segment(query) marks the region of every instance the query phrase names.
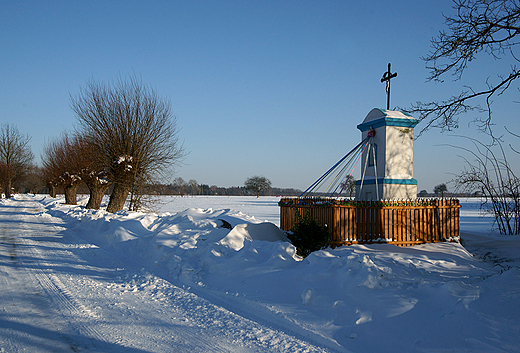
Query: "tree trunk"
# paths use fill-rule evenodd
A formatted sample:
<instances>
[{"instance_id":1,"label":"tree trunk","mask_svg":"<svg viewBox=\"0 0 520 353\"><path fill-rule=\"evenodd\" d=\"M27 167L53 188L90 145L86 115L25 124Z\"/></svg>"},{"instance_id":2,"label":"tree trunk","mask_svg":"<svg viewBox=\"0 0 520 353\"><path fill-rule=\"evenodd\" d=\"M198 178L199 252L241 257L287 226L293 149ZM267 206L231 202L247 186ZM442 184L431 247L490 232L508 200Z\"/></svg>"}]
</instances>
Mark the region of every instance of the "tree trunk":
<instances>
[{"instance_id":1,"label":"tree trunk","mask_svg":"<svg viewBox=\"0 0 520 353\"><path fill-rule=\"evenodd\" d=\"M10 198L11 196L12 183L11 179L8 178L7 181L5 188L5 196L6 198Z\"/></svg>"},{"instance_id":2,"label":"tree trunk","mask_svg":"<svg viewBox=\"0 0 520 353\"><path fill-rule=\"evenodd\" d=\"M53 184L49 184L48 186L49 190L49 193L50 197L55 198L56 198L56 188Z\"/></svg>"},{"instance_id":3,"label":"tree trunk","mask_svg":"<svg viewBox=\"0 0 520 353\"><path fill-rule=\"evenodd\" d=\"M65 187L64 188L65 200L65 204L70 205L76 205L77 203L77 190L79 186L78 182L73 184Z\"/></svg>"},{"instance_id":4,"label":"tree trunk","mask_svg":"<svg viewBox=\"0 0 520 353\"><path fill-rule=\"evenodd\" d=\"M108 212L113 213L123 209L124 206L131 188L131 186L126 184L119 183L115 183L114 188L110 196L109 205L108 203L107 210Z\"/></svg>"},{"instance_id":5,"label":"tree trunk","mask_svg":"<svg viewBox=\"0 0 520 353\"><path fill-rule=\"evenodd\" d=\"M105 184L101 184L98 182L87 183L88 189L89 187L90 195L89 200L86 206L86 209L93 209L97 210L100 208L103 197L110 186L111 185L107 183Z\"/></svg>"}]
</instances>

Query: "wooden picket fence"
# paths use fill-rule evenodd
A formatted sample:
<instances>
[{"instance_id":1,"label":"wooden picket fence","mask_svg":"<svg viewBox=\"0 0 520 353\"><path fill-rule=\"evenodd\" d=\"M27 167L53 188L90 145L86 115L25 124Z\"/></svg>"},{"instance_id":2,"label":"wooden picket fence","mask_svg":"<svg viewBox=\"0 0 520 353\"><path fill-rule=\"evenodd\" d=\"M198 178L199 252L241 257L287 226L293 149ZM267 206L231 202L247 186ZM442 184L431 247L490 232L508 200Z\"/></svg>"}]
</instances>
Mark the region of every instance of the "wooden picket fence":
<instances>
[{"instance_id":1,"label":"wooden picket fence","mask_svg":"<svg viewBox=\"0 0 520 353\"><path fill-rule=\"evenodd\" d=\"M280 229L289 231L295 227L296 212L297 210L302 218L308 212L311 218L328 227L331 235L330 245L334 247L338 246L365 243L386 243L403 246L449 241L460 240L460 204L458 199L432 199L426 200L369 202L331 199L327 198L282 198L279 203L280 207Z\"/></svg>"}]
</instances>

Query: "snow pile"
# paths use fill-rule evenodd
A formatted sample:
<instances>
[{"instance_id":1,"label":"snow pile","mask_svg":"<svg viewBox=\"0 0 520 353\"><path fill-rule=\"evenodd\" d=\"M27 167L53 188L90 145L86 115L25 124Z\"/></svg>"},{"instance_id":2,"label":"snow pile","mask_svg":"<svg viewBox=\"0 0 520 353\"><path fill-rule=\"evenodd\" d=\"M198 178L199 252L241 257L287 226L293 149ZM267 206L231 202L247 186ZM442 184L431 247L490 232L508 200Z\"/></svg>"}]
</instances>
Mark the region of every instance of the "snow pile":
<instances>
[{"instance_id":1,"label":"snow pile","mask_svg":"<svg viewBox=\"0 0 520 353\"><path fill-rule=\"evenodd\" d=\"M331 351L374 352L515 352L520 351L520 237L503 237L464 233L474 214L462 219L464 246L457 243L443 243L401 248L386 244L348 246L316 252L304 259L297 256L294 248L275 224L261 221L233 209L189 208L174 214L167 213L160 215L121 211L114 214L63 205L61 200L45 198L41 202L45 208L38 217L58 217L66 221L68 228L84 239L175 284L220 304L246 317L258 318L283 331L305 337Z\"/></svg>"},{"instance_id":2,"label":"snow pile","mask_svg":"<svg viewBox=\"0 0 520 353\"><path fill-rule=\"evenodd\" d=\"M278 241L288 241L286 236L278 227L271 223L265 222L266 223L254 224L240 224L234 227L220 242L222 244L230 247L237 251L244 247L244 241L252 242L253 240L262 241L269 241L273 242Z\"/></svg>"}]
</instances>

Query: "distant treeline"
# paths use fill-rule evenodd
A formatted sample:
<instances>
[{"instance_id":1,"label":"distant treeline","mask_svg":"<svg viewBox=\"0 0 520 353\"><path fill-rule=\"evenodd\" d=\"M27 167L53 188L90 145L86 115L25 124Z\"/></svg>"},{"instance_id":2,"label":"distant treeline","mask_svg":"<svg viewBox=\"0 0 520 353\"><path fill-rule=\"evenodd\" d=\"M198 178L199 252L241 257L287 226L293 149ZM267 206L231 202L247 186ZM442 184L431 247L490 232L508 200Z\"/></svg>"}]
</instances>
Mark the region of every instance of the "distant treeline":
<instances>
[{"instance_id":1,"label":"distant treeline","mask_svg":"<svg viewBox=\"0 0 520 353\"><path fill-rule=\"evenodd\" d=\"M144 194L163 195L212 195L235 196L255 196L254 192L251 191L242 186L238 187L227 187L209 186L205 184L198 184L198 186L193 188L188 188L170 184L158 184L154 185L149 185L145 186ZM268 190L260 192L260 196L299 196L302 192L301 190L290 188L277 188L275 187ZM49 189L45 187L30 189L24 186L22 186L17 190L22 193L48 194ZM88 189L82 184L78 189L78 194L88 194ZM59 186L56 191L61 194L64 191Z\"/></svg>"},{"instance_id":2,"label":"distant treeline","mask_svg":"<svg viewBox=\"0 0 520 353\"><path fill-rule=\"evenodd\" d=\"M221 187L214 185L202 184L193 179L186 181L179 177L169 184L159 184L149 185L144 189L145 194L166 195L213 195L236 196L252 196L256 194L244 186ZM279 188L273 187L260 193L261 196L298 196L303 192L299 190L291 188Z\"/></svg>"},{"instance_id":3,"label":"distant treeline","mask_svg":"<svg viewBox=\"0 0 520 353\"><path fill-rule=\"evenodd\" d=\"M155 185L150 185L146 187L145 194L168 195L212 195L235 196L253 196L256 194L243 186L220 187L215 185L211 186L204 184L192 184L182 185L170 184L166 185L162 184L157 184ZM301 190L290 188L278 188L274 187L260 192L260 196L299 196L302 192Z\"/></svg>"},{"instance_id":4,"label":"distant treeline","mask_svg":"<svg viewBox=\"0 0 520 353\"><path fill-rule=\"evenodd\" d=\"M254 196L254 193L243 186L222 187L214 186L209 186L205 184L178 185L174 184L158 184L154 185L149 185L145 186L145 194L164 195L211 195L234 196ZM301 196L302 190L291 188L277 188L275 187L268 190L260 192L260 196ZM43 186L31 189L23 185L17 190L22 193L30 193L45 194L50 191ZM481 197L479 193L449 193L444 193L444 198L458 198ZM428 198L435 198L441 196L434 193L419 193L417 197ZM81 185L78 189L78 194L88 194L88 189L85 185ZM331 196L323 194L314 194L311 196ZM58 188L58 193L63 193L62 189Z\"/></svg>"}]
</instances>

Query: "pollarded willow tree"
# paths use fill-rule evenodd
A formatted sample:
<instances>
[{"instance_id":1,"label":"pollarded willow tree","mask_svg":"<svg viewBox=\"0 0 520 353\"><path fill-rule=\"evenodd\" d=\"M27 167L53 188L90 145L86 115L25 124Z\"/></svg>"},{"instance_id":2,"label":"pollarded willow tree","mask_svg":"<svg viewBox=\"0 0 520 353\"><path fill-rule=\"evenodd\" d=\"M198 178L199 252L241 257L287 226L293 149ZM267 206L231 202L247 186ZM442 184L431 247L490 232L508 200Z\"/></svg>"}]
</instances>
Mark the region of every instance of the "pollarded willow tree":
<instances>
[{"instance_id":1,"label":"pollarded willow tree","mask_svg":"<svg viewBox=\"0 0 520 353\"><path fill-rule=\"evenodd\" d=\"M65 197L65 204L73 205L77 205L77 189L82 181L81 174L81 170L84 162L79 154L75 138L64 132L60 137L53 140L45 145L41 158L46 179L47 185L63 186Z\"/></svg>"},{"instance_id":2,"label":"pollarded willow tree","mask_svg":"<svg viewBox=\"0 0 520 353\"><path fill-rule=\"evenodd\" d=\"M176 118L172 115L170 102L158 96L156 91L143 85L141 81L134 77L120 78L115 82L107 84L93 80L89 81L76 97L71 97L70 105L79 122L79 133L89 139L93 146L100 154L104 165L114 184L107 209L108 212L115 212L123 209L128 196L142 180L149 180L159 176L181 160L184 155L184 148L178 143Z\"/></svg>"},{"instance_id":3,"label":"pollarded willow tree","mask_svg":"<svg viewBox=\"0 0 520 353\"><path fill-rule=\"evenodd\" d=\"M82 161L81 166L80 175L83 181L88 187L90 194L89 199L86 205L86 209L98 209L100 208L103 197L112 184L109 173L105 167L102 156L90 139L84 136L76 135L74 138L74 143L76 150L75 155Z\"/></svg>"},{"instance_id":4,"label":"pollarded willow tree","mask_svg":"<svg viewBox=\"0 0 520 353\"><path fill-rule=\"evenodd\" d=\"M31 139L28 135L22 135L14 125L6 124L0 125L0 183L3 187L6 199L10 197L14 184L21 180L31 168L34 157L29 144Z\"/></svg>"},{"instance_id":5,"label":"pollarded willow tree","mask_svg":"<svg viewBox=\"0 0 520 353\"><path fill-rule=\"evenodd\" d=\"M470 64L477 61L482 55L488 55L496 59L502 59L512 63L505 72L482 72L483 89L468 87L458 94L442 101L426 102L418 102L405 110L425 122L421 133L433 127L448 130L458 127L460 116L470 112L476 112L484 116L474 118L481 128L489 133L492 122L492 105L493 99L499 96L517 83L520 76L519 60L520 28L520 2L512 0L454 0L455 15L445 17L446 31L441 31L437 37L432 39L430 53L423 58L430 72L429 81L443 82L445 77L451 74L454 80L461 80L465 71Z\"/></svg>"},{"instance_id":6,"label":"pollarded willow tree","mask_svg":"<svg viewBox=\"0 0 520 353\"><path fill-rule=\"evenodd\" d=\"M89 201L86 206L87 209L99 209L104 195L111 184L98 152L86 137L80 135L65 133L64 131L60 137L46 144L42 153L43 173L45 180L51 191L51 196L55 197L55 187L62 186L64 190L66 204L76 204L76 198L77 190L81 183L85 183L89 189L90 193Z\"/></svg>"}]
</instances>

